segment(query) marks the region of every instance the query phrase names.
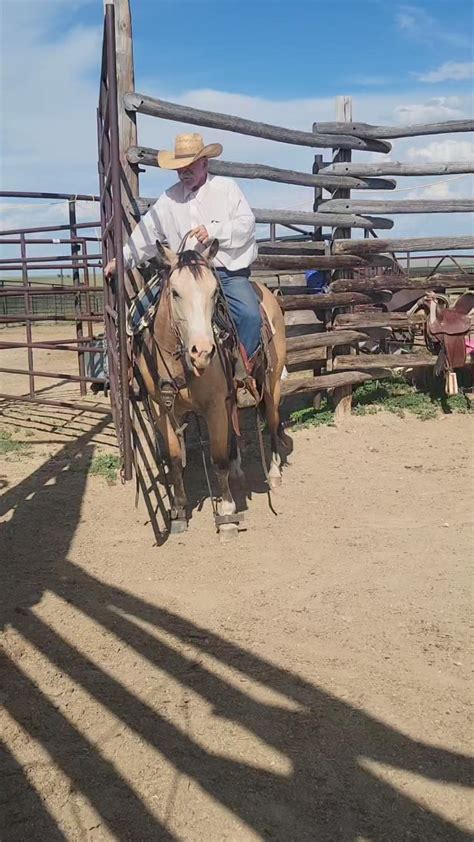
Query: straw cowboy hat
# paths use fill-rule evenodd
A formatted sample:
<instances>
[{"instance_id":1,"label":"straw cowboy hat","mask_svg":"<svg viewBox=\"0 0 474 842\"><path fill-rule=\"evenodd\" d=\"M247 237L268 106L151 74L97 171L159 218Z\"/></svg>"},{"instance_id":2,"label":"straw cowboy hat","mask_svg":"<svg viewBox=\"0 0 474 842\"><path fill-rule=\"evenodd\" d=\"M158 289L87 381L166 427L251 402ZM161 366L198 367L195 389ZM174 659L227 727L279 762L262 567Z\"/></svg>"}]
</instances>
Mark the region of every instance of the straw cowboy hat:
<instances>
[{"instance_id":1,"label":"straw cowboy hat","mask_svg":"<svg viewBox=\"0 0 474 842\"><path fill-rule=\"evenodd\" d=\"M189 134L181 134L176 136L174 152L163 150L158 152L157 159L159 167L172 170L177 170L188 166L197 160L204 157L211 158L217 157L222 154L223 149L222 145L218 143L210 144L205 146L201 134L197 133L191 133Z\"/></svg>"}]
</instances>

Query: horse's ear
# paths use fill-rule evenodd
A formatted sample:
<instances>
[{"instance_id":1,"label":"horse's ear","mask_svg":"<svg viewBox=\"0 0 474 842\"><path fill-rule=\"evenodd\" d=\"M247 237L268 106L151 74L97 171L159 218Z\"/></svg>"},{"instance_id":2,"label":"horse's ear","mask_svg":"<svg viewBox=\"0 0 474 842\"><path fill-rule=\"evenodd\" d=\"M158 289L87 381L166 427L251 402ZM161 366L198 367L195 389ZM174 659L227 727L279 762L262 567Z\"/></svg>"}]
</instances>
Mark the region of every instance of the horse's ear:
<instances>
[{"instance_id":1,"label":"horse's ear","mask_svg":"<svg viewBox=\"0 0 474 842\"><path fill-rule=\"evenodd\" d=\"M175 252L157 240L156 243L157 252L156 259L157 264L163 267L170 267L174 266L177 262L177 256Z\"/></svg>"},{"instance_id":2,"label":"horse's ear","mask_svg":"<svg viewBox=\"0 0 474 842\"><path fill-rule=\"evenodd\" d=\"M218 251L219 247L219 239L213 238L209 243L206 248L202 254L202 257L208 262L212 261Z\"/></svg>"}]
</instances>

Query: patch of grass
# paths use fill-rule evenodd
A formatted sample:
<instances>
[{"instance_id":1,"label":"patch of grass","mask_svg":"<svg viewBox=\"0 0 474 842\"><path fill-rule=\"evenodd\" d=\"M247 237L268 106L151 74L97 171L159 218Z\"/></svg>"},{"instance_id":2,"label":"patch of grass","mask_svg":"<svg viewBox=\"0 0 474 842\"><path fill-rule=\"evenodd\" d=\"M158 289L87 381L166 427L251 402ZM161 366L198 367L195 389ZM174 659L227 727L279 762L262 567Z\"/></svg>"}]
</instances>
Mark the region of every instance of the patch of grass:
<instances>
[{"instance_id":1,"label":"patch of grass","mask_svg":"<svg viewBox=\"0 0 474 842\"><path fill-rule=\"evenodd\" d=\"M0 430L0 455L3 455L17 453L25 453L29 450L26 445L13 439L10 431Z\"/></svg>"},{"instance_id":2,"label":"patch of grass","mask_svg":"<svg viewBox=\"0 0 474 842\"><path fill-rule=\"evenodd\" d=\"M114 484L116 483L121 464L121 460L117 455L111 454L99 454L92 459L89 471L90 474L103 477L106 480L108 484Z\"/></svg>"},{"instance_id":3,"label":"patch of grass","mask_svg":"<svg viewBox=\"0 0 474 842\"><path fill-rule=\"evenodd\" d=\"M448 397L446 403L448 410L453 412L468 413L470 410L470 406L467 401L463 394L459 394L454 396Z\"/></svg>"},{"instance_id":4,"label":"patch of grass","mask_svg":"<svg viewBox=\"0 0 474 842\"><path fill-rule=\"evenodd\" d=\"M379 381L369 381L356 389L353 396L353 410L356 415L372 414L380 409L396 414L400 417L404 417L406 413L413 414L423 420L434 418L441 412L468 412L466 400L462 394L448 398L441 394L433 395L423 391L407 382L403 377L398 376L389 380Z\"/></svg>"},{"instance_id":5,"label":"patch of grass","mask_svg":"<svg viewBox=\"0 0 474 842\"><path fill-rule=\"evenodd\" d=\"M387 380L379 381L375 380L362 384L353 392L352 409L353 414L357 416L372 415L384 410L405 418L405 414L413 414L421 420L433 419L441 412L447 413L454 412L468 413L469 409L465 397L461 394L448 398L442 394L431 395L408 383L403 377L398 376ZM293 412L290 416L291 424L297 429L334 424L334 414L325 398L319 410L308 407Z\"/></svg>"},{"instance_id":6,"label":"patch of grass","mask_svg":"<svg viewBox=\"0 0 474 842\"><path fill-rule=\"evenodd\" d=\"M303 429L314 426L327 426L334 425L334 413L329 407L326 398L322 403L320 410L313 407L307 407L293 412L290 416L291 424L297 429Z\"/></svg>"}]
</instances>

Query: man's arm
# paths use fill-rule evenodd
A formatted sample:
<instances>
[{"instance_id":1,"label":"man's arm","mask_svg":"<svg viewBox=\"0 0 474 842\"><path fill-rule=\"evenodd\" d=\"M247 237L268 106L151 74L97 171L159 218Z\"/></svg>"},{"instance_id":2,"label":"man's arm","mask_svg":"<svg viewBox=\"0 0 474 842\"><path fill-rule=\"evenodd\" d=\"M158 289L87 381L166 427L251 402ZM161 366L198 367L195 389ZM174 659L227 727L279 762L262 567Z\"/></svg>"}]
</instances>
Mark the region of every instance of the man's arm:
<instances>
[{"instance_id":1,"label":"man's arm","mask_svg":"<svg viewBox=\"0 0 474 842\"><path fill-rule=\"evenodd\" d=\"M136 226L123 250L124 262L125 269L133 268L155 256L157 252L156 245L157 240L162 242L166 239L160 223L159 214L159 199L153 206L144 216ZM107 277L115 273L115 258L106 265L104 272Z\"/></svg>"},{"instance_id":2,"label":"man's arm","mask_svg":"<svg viewBox=\"0 0 474 842\"><path fill-rule=\"evenodd\" d=\"M229 192L228 197L230 208L230 221L226 222L210 222L206 227L210 238L217 238L222 247L237 248L244 246L255 237L255 218L249 205L244 195L237 184L233 180L229 180Z\"/></svg>"}]
</instances>

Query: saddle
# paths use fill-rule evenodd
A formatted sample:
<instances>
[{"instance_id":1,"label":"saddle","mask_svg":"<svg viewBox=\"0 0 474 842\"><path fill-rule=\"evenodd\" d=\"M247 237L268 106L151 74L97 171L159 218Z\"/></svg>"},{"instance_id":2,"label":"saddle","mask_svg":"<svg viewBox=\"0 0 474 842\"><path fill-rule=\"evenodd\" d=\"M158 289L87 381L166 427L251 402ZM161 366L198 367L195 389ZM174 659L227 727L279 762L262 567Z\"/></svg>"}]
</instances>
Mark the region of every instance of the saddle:
<instances>
[{"instance_id":1,"label":"saddle","mask_svg":"<svg viewBox=\"0 0 474 842\"><path fill-rule=\"evenodd\" d=\"M232 374L237 390L237 400L239 407L246 407L260 402L266 377L274 365L273 352L273 339L274 331L268 314L263 303L262 292L258 285L252 284L260 304L261 326L261 340L259 348L253 357L249 359L244 347L239 341L235 327L226 300L222 294L218 299L214 315L214 324L220 333L220 341L230 352L232 360Z\"/></svg>"},{"instance_id":2,"label":"saddle","mask_svg":"<svg viewBox=\"0 0 474 842\"><path fill-rule=\"evenodd\" d=\"M457 383L455 369L461 368L465 365L466 353L466 338L471 328L471 321L468 314L474 305L474 293L466 293L459 298L453 308L436 306L436 319L427 323L427 329L428 337L434 338L438 352L438 357L434 371L436 375L447 374L447 394L457 394Z\"/></svg>"}]
</instances>

